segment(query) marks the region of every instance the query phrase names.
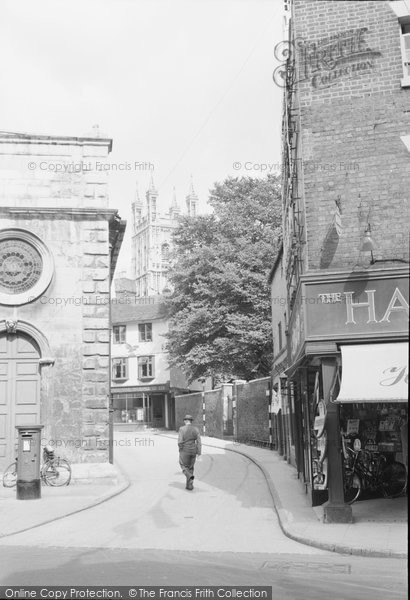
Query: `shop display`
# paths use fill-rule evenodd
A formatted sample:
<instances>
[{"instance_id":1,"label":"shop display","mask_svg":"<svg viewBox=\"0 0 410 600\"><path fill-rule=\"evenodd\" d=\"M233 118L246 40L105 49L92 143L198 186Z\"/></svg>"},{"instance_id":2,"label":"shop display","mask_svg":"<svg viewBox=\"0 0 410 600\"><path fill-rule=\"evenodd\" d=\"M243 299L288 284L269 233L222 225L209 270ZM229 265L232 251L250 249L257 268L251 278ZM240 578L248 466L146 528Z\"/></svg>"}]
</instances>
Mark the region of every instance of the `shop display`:
<instances>
[{"instance_id":1,"label":"shop display","mask_svg":"<svg viewBox=\"0 0 410 600\"><path fill-rule=\"evenodd\" d=\"M349 487L347 494L349 503L358 497L363 489L376 491L381 490L386 497L392 497L403 492L406 488L407 479L402 450L402 432L403 426L407 421L407 405L399 404L376 404L345 405L341 406L340 422L344 453L345 486ZM360 491L357 485L357 478L360 479Z\"/></svg>"},{"instance_id":2,"label":"shop display","mask_svg":"<svg viewBox=\"0 0 410 600\"><path fill-rule=\"evenodd\" d=\"M376 404L372 405L368 404L364 410L361 405L343 406L341 413L341 427L342 433L346 436L358 436L364 449L373 452L378 452L390 454L387 458L391 460L397 460L402 457L395 456L402 453L401 428L403 424L407 421L407 407L402 405L384 405Z\"/></svg>"}]
</instances>

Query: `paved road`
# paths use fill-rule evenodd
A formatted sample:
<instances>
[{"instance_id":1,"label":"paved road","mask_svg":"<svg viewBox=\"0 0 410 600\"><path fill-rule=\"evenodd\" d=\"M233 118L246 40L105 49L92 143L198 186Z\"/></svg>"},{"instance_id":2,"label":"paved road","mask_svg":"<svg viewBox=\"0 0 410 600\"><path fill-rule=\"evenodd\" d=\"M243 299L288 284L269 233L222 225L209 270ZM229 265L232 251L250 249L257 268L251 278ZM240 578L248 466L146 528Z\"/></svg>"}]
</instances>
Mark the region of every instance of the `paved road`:
<instances>
[{"instance_id":1,"label":"paved road","mask_svg":"<svg viewBox=\"0 0 410 600\"><path fill-rule=\"evenodd\" d=\"M273 585L275 598L331 600L405 598L405 561L343 556L302 545L286 538L281 531L264 478L258 468L244 457L215 448L207 448L197 464L195 489L191 492L185 490L185 481L177 465L176 440L150 434L140 435L121 433L116 436L116 460L132 483L126 492L101 505L67 518L3 540L0 544L0 584L5 585L82 585Z\"/></svg>"}]
</instances>

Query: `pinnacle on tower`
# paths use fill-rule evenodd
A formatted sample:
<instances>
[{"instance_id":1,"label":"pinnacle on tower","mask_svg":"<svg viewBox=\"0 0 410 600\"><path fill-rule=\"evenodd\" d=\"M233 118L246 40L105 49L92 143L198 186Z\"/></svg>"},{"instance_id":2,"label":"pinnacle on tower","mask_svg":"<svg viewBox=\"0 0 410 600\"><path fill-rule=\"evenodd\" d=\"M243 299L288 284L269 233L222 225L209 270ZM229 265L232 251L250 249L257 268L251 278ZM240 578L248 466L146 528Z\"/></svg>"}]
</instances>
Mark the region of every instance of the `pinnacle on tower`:
<instances>
[{"instance_id":1,"label":"pinnacle on tower","mask_svg":"<svg viewBox=\"0 0 410 600\"><path fill-rule=\"evenodd\" d=\"M157 191L155 187L153 176L153 174L151 174L150 179L149 188L149 192L153 192L157 193Z\"/></svg>"},{"instance_id":2,"label":"pinnacle on tower","mask_svg":"<svg viewBox=\"0 0 410 600\"><path fill-rule=\"evenodd\" d=\"M153 176L151 173L149 187L146 193L146 197L148 212L152 211L156 212L156 200L158 196L158 192L155 186L153 178Z\"/></svg>"},{"instance_id":3,"label":"pinnacle on tower","mask_svg":"<svg viewBox=\"0 0 410 600\"><path fill-rule=\"evenodd\" d=\"M190 180L190 186L188 196L195 196L196 198L196 194L194 189L193 180L192 174L191 173Z\"/></svg>"},{"instance_id":4,"label":"pinnacle on tower","mask_svg":"<svg viewBox=\"0 0 410 600\"><path fill-rule=\"evenodd\" d=\"M170 213L171 218L174 218L180 214L180 208L177 202L176 195L176 191L174 186L173 191L173 197L169 213Z\"/></svg>"},{"instance_id":5,"label":"pinnacle on tower","mask_svg":"<svg viewBox=\"0 0 410 600\"><path fill-rule=\"evenodd\" d=\"M196 213L198 197L195 192L193 184L193 179L191 174L190 182L190 186L188 195L186 197L186 203L188 216L196 216Z\"/></svg>"},{"instance_id":6,"label":"pinnacle on tower","mask_svg":"<svg viewBox=\"0 0 410 600\"><path fill-rule=\"evenodd\" d=\"M137 226L137 225L140 221L142 216L142 211L143 205L139 195L138 184L137 182L133 203L132 201L132 212L133 218L134 232Z\"/></svg>"},{"instance_id":7,"label":"pinnacle on tower","mask_svg":"<svg viewBox=\"0 0 410 600\"><path fill-rule=\"evenodd\" d=\"M138 184L138 182L137 181L135 192L133 205L134 204L138 206L142 206L142 202L140 198Z\"/></svg>"}]
</instances>

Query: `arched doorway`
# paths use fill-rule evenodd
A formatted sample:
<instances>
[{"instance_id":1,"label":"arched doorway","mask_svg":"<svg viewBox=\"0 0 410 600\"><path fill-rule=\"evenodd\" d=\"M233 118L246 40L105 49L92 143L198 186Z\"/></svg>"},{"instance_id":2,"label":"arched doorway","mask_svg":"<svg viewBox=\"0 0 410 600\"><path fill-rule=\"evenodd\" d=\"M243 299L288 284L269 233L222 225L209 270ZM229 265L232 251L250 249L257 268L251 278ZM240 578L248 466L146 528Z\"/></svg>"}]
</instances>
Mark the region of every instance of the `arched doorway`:
<instances>
[{"instance_id":1,"label":"arched doorway","mask_svg":"<svg viewBox=\"0 0 410 600\"><path fill-rule=\"evenodd\" d=\"M4 467L7 463L12 461L15 455L15 425L39 424L40 418L40 375L39 360L41 355L39 347L30 335L17 331L16 333L8 334L4 332L0 333L0 467Z\"/></svg>"}]
</instances>

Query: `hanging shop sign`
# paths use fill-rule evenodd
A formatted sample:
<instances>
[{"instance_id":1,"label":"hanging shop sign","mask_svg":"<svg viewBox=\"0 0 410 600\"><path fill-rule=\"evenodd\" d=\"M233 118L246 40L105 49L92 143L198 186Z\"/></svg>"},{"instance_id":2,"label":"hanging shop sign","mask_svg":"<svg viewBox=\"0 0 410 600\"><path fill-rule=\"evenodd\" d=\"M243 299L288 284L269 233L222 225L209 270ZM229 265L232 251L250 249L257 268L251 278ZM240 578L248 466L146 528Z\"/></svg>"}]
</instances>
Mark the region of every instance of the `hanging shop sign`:
<instances>
[{"instance_id":1,"label":"hanging shop sign","mask_svg":"<svg viewBox=\"0 0 410 600\"><path fill-rule=\"evenodd\" d=\"M278 391L279 392L277 392L273 390L272 394L271 403L271 413L278 415L276 414L278 414L282 407L281 396L280 386L279 385Z\"/></svg>"},{"instance_id":2,"label":"hanging shop sign","mask_svg":"<svg viewBox=\"0 0 410 600\"><path fill-rule=\"evenodd\" d=\"M300 294L298 294L296 298L293 310L288 329L288 333L290 346L290 357L291 355L290 365L295 360L299 353L305 340L304 325L304 313Z\"/></svg>"},{"instance_id":3,"label":"hanging shop sign","mask_svg":"<svg viewBox=\"0 0 410 600\"><path fill-rule=\"evenodd\" d=\"M325 401L321 399L317 405L317 413L314 420L314 433L316 438L321 438L324 433L326 424L326 416L327 414Z\"/></svg>"}]
</instances>

